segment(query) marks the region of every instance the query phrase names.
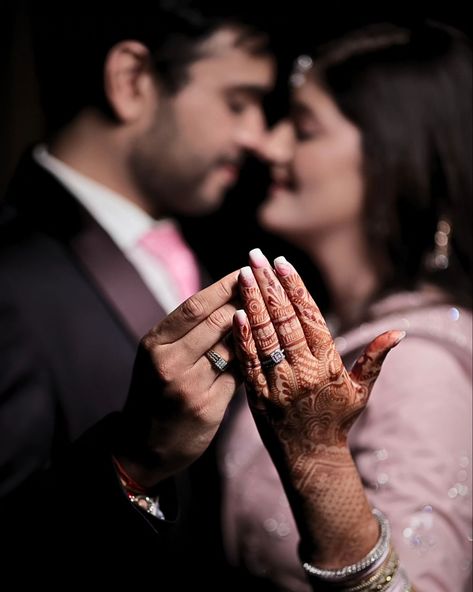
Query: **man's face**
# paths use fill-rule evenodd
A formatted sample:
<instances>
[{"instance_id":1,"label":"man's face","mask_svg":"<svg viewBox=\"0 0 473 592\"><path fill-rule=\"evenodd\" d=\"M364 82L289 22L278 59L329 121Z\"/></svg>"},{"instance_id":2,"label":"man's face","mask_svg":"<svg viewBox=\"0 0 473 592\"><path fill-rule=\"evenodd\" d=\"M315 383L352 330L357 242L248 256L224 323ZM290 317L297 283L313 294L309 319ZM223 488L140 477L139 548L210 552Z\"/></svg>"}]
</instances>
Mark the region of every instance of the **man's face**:
<instances>
[{"instance_id":1,"label":"man's face","mask_svg":"<svg viewBox=\"0 0 473 592\"><path fill-rule=\"evenodd\" d=\"M173 213L196 214L212 211L221 204L226 190L236 181L244 154L248 151L259 150L265 130L265 123L261 100L273 85L274 61L267 55L253 55L244 47L235 44L238 33L226 28L213 34L201 47L205 52L203 57L192 63L188 70L189 82L173 96L158 92L154 113L149 125L135 139L130 159L132 175L150 206L158 213Z\"/></svg>"}]
</instances>

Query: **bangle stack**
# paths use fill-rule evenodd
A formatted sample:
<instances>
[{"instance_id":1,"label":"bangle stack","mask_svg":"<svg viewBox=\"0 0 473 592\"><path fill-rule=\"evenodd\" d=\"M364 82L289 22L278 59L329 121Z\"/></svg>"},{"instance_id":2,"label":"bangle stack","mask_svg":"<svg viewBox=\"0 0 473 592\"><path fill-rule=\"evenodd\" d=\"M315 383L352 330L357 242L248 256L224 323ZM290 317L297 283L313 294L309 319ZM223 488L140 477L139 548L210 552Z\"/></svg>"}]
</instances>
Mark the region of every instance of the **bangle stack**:
<instances>
[{"instance_id":1,"label":"bangle stack","mask_svg":"<svg viewBox=\"0 0 473 592\"><path fill-rule=\"evenodd\" d=\"M379 523L379 538L372 550L362 559L356 563L340 568L334 569L318 568L303 560L302 566L311 579L313 578L330 585L338 590L345 592L386 592L393 590L405 592L414 591L400 565L399 559L391 544L391 529L388 521L382 512L377 509L371 511Z\"/></svg>"}]
</instances>

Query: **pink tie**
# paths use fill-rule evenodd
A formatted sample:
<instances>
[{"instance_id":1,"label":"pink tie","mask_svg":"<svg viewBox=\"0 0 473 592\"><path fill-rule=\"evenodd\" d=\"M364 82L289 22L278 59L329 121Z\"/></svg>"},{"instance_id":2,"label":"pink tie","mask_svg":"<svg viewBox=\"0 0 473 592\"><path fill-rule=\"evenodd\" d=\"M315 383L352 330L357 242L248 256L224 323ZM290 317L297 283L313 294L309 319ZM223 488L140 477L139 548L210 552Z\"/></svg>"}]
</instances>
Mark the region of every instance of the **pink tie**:
<instances>
[{"instance_id":1,"label":"pink tie","mask_svg":"<svg viewBox=\"0 0 473 592\"><path fill-rule=\"evenodd\" d=\"M200 274L196 259L192 251L185 241L179 230L172 221L163 221L146 233L139 241L142 246L162 263L178 288L181 301L183 301L200 289Z\"/></svg>"}]
</instances>

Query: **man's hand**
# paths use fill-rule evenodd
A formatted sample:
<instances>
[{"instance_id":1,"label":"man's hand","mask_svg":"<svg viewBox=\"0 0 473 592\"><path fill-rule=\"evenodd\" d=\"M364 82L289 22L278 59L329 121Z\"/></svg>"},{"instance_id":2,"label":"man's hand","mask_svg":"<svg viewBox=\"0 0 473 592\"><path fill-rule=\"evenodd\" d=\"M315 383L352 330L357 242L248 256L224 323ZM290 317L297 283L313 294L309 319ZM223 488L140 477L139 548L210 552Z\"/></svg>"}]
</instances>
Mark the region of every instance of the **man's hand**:
<instances>
[{"instance_id":1,"label":"man's hand","mask_svg":"<svg viewBox=\"0 0 473 592\"><path fill-rule=\"evenodd\" d=\"M124 412L124 425L118 445L117 456L130 474L143 486L149 487L185 468L194 461L206 450L222 421L226 408L239 384L233 365L221 373L206 357L207 350L212 349L226 360L231 361L235 355L225 338L231 330L232 320L236 307L232 303L237 295L237 272L234 272L188 299L147 334L142 340L137 353L128 399Z\"/></svg>"}]
</instances>

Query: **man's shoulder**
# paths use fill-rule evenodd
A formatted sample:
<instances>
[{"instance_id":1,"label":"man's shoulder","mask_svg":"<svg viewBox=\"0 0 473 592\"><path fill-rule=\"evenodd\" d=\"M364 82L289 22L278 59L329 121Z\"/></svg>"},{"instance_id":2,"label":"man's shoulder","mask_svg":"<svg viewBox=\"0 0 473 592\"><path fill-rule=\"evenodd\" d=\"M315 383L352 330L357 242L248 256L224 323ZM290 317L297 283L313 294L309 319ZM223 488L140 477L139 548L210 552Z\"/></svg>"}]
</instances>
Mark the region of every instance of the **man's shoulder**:
<instances>
[{"instance_id":1,"label":"man's shoulder","mask_svg":"<svg viewBox=\"0 0 473 592\"><path fill-rule=\"evenodd\" d=\"M31 222L18 213L10 204L3 204L0 208L0 270L8 268L12 264L21 266L21 270L25 271L30 267L34 269L40 262L45 263L49 261L60 259L66 261L64 244L33 226Z\"/></svg>"},{"instance_id":2,"label":"man's shoulder","mask_svg":"<svg viewBox=\"0 0 473 592\"><path fill-rule=\"evenodd\" d=\"M22 274L33 272L39 266L60 265L71 265L68 245L68 241L83 224L83 212L80 205L63 185L50 173L35 161L30 149L21 158L9 183L4 197L0 203L0 272L14 265L21 265Z\"/></svg>"},{"instance_id":3,"label":"man's shoulder","mask_svg":"<svg viewBox=\"0 0 473 592\"><path fill-rule=\"evenodd\" d=\"M12 229L17 233L22 228L30 227L44 231L49 234L61 238L65 238L76 232L81 225L85 215L84 210L80 203L58 178L36 161L32 149L22 156L7 186L2 202L10 212L4 212L0 217L0 224L2 224L2 234L8 233L7 237L12 234Z\"/></svg>"},{"instance_id":4,"label":"man's shoulder","mask_svg":"<svg viewBox=\"0 0 473 592\"><path fill-rule=\"evenodd\" d=\"M67 310L68 303L89 301L93 292L66 244L55 237L32 226L5 203L0 211L0 307L8 309L12 307L17 311L29 311L43 314L46 310L59 316L60 311Z\"/></svg>"},{"instance_id":5,"label":"man's shoulder","mask_svg":"<svg viewBox=\"0 0 473 592\"><path fill-rule=\"evenodd\" d=\"M12 175L6 187L4 201L11 203L23 200L23 195L31 191L35 192L45 184L53 181L52 176L38 163L34 157L34 147L32 146L25 150L18 160Z\"/></svg>"}]
</instances>

